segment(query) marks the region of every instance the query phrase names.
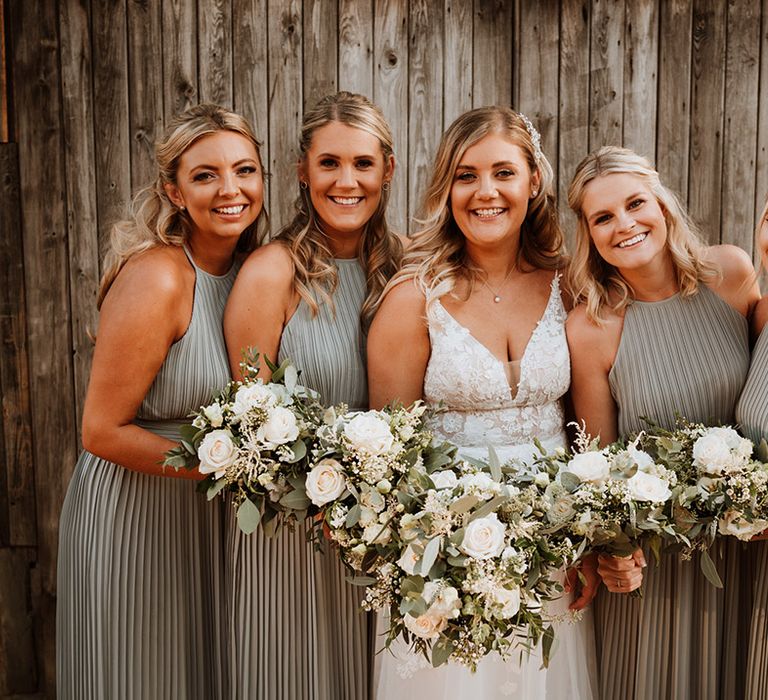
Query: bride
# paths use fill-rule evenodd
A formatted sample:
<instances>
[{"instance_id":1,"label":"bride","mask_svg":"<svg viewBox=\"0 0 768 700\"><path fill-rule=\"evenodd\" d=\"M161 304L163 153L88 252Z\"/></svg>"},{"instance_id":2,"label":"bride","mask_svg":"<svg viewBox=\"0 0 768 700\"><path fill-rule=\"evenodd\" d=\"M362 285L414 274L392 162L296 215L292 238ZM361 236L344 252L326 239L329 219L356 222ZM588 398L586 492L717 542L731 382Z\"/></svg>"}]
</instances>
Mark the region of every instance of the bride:
<instances>
[{"instance_id":1,"label":"bride","mask_svg":"<svg viewBox=\"0 0 768 700\"><path fill-rule=\"evenodd\" d=\"M465 456L487 457L491 444L501 459L531 459L535 437L549 450L565 444L562 398L570 384L570 364L564 329L566 311L561 294L562 238L554 202L552 168L541 151L539 135L527 118L505 107L485 107L462 114L446 131L439 147L424 205L424 227L414 238L401 270L389 284L368 338L369 390L373 408L395 400L408 404L418 399L443 406L432 427L437 438L454 442ZM540 650L504 662L497 654L485 657L474 674L461 665L449 664L434 669L421 657L409 652L404 645L380 653L376 700L447 700L455 697L589 699L596 697L594 636L591 611L585 609L581 622L568 623L568 609L580 610L590 602L598 584L592 564L582 567L586 584L570 604L565 595L548 610L565 621L557 624L557 646L547 669L542 669ZM568 576L567 591L579 586L577 576Z\"/></svg>"}]
</instances>

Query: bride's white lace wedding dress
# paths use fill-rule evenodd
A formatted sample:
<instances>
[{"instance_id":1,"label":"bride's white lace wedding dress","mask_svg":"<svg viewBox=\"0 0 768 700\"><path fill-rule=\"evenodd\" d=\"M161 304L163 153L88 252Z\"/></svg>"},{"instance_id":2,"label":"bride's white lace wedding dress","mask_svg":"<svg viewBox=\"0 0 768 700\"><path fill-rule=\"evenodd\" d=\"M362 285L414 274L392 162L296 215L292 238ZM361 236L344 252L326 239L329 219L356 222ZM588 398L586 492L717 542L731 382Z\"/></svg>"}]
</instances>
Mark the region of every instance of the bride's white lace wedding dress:
<instances>
[{"instance_id":1,"label":"bride's white lace wedding dress","mask_svg":"<svg viewBox=\"0 0 768 700\"><path fill-rule=\"evenodd\" d=\"M437 301L431 305L428 314L431 353L424 381L424 397L429 404L441 402L448 409L438 415L432 427L437 438L452 441L464 455L487 458L489 445L493 446L502 462L515 457L527 462L535 450L532 439L537 438L549 450L565 444L564 422L561 399L570 384L570 363L564 327L565 316L557 274L552 281L549 302L531 337L519 365L519 382L514 395L508 378L510 368L492 354ZM474 674L461 665L448 664L435 669L422 657L408 652L404 644L393 644L394 655L386 650L379 652L376 700L452 700L460 698L490 700L496 698L524 700L550 699L589 700L597 697L595 644L591 609L586 611L579 622L569 622L569 594L550 605L549 611L564 617L556 626L556 646L548 668L542 669L540 651L504 662L497 654L484 658Z\"/></svg>"}]
</instances>

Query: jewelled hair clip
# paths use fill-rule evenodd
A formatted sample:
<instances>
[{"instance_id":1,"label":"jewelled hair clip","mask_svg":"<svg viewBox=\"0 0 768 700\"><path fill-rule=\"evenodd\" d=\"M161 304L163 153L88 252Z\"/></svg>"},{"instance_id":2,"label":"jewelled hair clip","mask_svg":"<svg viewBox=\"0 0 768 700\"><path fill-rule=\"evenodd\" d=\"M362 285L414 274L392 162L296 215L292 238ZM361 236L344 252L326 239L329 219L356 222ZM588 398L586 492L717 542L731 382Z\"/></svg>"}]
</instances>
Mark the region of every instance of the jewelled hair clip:
<instances>
[{"instance_id":1,"label":"jewelled hair clip","mask_svg":"<svg viewBox=\"0 0 768 700\"><path fill-rule=\"evenodd\" d=\"M536 162L539 163L543 157L541 146L541 138L539 133L527 116L521 113L518 113L526 128L531 138L534 149L534 157Z\"/></svg>"}]
</instances>

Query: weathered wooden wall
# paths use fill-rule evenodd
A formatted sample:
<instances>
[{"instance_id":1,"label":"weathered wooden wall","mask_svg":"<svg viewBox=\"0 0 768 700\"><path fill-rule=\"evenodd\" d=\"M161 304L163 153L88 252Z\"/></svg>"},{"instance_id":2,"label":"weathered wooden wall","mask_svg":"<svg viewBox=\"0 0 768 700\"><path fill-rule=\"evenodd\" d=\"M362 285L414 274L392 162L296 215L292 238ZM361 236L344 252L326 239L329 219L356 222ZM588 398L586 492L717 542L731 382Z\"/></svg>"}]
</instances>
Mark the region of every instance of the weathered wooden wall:
<instances>
[{"instance_id":1,"label":"weathered wooden wall","mask_svg":"<svg viewBox=\"0 0 768 700\"><path fill-rule=\"evenodd\" d=\"M170 115L200 100L213 100L248 115L265 144L264 158L272 175L268 203L273 222L285 222L296 193L295 169L297 131L305 105L338 88L364 92L381 105L393 128L399 165L393 188L391 220L402 231L415 213L434 149L444 127L466 108L491 103L510 104L527 113L542 131L544 150L554 164L561 196L576 163L591 149L606 143L626 144L654 158L667 182L681 193L710 240L736 242L751 251L754 221L768 190L768 0L170 0L0 0L6 20L4 36L10 80L0 79L3 112L0 151L0 383L3 405L0 449L0 697L54 692L54 629L57 520L78 448L78 426L92 352L87 330L96 326L95 298L101 245L132 190L151 173L151 145Z\"/></svg>"}]
</instances>

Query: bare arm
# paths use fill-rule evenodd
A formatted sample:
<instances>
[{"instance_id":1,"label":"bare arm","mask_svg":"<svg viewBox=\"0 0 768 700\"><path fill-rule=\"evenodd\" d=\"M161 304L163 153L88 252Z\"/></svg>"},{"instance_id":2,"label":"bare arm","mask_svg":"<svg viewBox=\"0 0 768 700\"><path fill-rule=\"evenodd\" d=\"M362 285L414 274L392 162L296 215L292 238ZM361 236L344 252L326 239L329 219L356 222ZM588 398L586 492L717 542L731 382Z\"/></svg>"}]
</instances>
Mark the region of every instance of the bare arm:
<instances>
[{"instance_id":1,"label":"bare arm","mask_svg":"<svg viewBox=\"0 0 768 700\"><path fill-rule=\"evenodd\" d=\"M253 252L242 266L229 297L224 317L224 330L232 375L236 379L242 379L240 368L243 350L252 347L276 364L283 329L294 307L293 266L289 254L281 244L272 243ZM259 376L267 382L271 378L271 371L263 360L260 364Z\"/></svg>"},{"instance_id":2,"label":"bare arm","mask_svg":"<svg viewBox=\"0 0 768 700\"><path fill-rule=\"evenodd\" d=\"M743 249L733 245L718 245L707 248L707 258L719 267L721 271L721 277L712 283L711 288L725 301L747 318L751 316L753 309L760 299L760 293L758 281L751 259Z\"/></svg>"},{"instance_id":3,"label":"bare arm","mask_svg":"<svg viewBox=\"0 0 768 700\"><path fill-rule=\"evenodd\" d=\"M369 392L371 408L379 408L396 400L408 405L423 397L423 387L425 371L430 354L430 345L425 315L425 296L418 290L413 282L408 281L396 286L386 295L371 325L367 343Z\"/></svg>"},{"instance_id":4,"label":"bare arm","mask_svg":"<svg viewBox=\"0 0 768 700\"><path fill-rule=\"evenodd\" d=\"M82 437L84 448L98 456L133 470L151 474L192 479L202 478L198 471L166 469L161 466L164 452L176 446L174 442L135 425L133 421L141 403L165 359L172 343L185 333L191 315L194 275L185 277L184 268L173 260L173 253L161 249L150 251L127 263L116 279L103 304L88 390L84 409Z\"/></svg>"},{"instance_id":5,"label":"bare arm","mask_svg":"<svg viewBox=\"0 0 768 700\"><path fill-rule=\"evenodd\" d=\"M617 408L611 393L608 377L617 348L620 335L620 326L616 328L620 320L613 317L602 328L595 325L587 318L583 307L578 307L571 312L566 323L566 330L571 358L571 398L576 421L580 423L584 421L588 433L593 436L599 436L603 446L618 439Z\"/></svg>"}]
</instances>

